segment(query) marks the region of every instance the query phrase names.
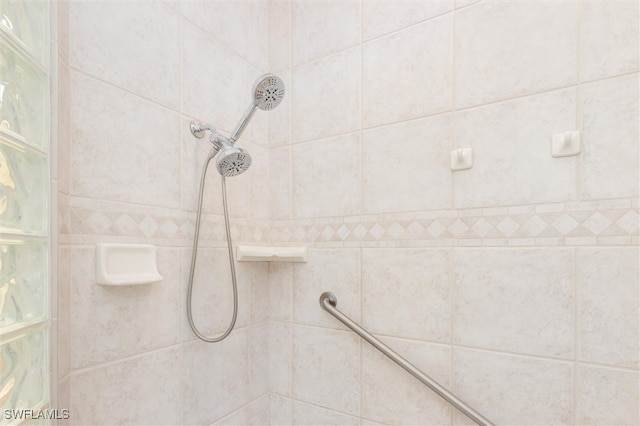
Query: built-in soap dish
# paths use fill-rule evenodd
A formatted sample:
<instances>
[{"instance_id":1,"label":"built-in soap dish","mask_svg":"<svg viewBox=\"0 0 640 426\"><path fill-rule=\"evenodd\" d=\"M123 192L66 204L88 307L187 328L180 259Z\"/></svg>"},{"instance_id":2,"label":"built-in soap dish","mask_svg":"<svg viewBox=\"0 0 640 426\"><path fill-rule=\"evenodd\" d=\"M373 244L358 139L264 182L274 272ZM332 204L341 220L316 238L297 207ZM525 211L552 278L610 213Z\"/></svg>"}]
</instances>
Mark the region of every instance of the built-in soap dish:
<instances>
[{"instance_id":1,"label":"built-in soap dish","mask_svg":"<svg viewBox=\"0 0 640 426\"><path fill-rule=\"evenodd\" d=\"M156 283L162 281L162 276L158 273L156 258L156 247L152 245L138 244L120 244L105 243L97 245L96 262L96 280L99 285L135 285Z\"/></svg>"},{"instance_id":2,"label":"built-in soap dish","mask_svg":"<svg viewBox=\"0 0 640 426\"><path fill-rule=\"evenodd\" d=\"M306 247L287 247L265 246L253 246L237 245L237 255L238 261L268 261L291 262L307 262L307 254Z\"/></svg>"}]
</instances>

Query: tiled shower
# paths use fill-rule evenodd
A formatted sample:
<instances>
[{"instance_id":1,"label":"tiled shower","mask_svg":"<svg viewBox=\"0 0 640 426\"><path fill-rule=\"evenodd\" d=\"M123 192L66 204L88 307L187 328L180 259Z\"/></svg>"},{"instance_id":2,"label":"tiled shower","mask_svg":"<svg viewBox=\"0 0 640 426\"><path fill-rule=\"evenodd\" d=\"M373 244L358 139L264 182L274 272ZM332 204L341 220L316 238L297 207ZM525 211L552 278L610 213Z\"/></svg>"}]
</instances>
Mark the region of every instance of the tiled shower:
<instances>
[{"instance_id":1,"label":"tiled shower","mask_svg":"<svg viewBox=\"0 0 640 426\"><path fill-rule=\"evenodd\" d=\"M57 275L54 358L54 406L70 409L70 424L194 424L463 425L470 421L320 309L317 298L327 289L338 295L339 308L494 422L503 425L636 425L639 419L639 270L638 2L627 1L498 2L494 1L210 1L57 2L57 219ZM238 144L253 154L253 165L247 173L227 180L234 243L308 247L307 263L238 262L239 312L236 329L221 344L200 343L188 328L185 304L199 175L210 146L189 133L191 119L210 121L228 135L249 102L251 83L267 70L283 78L288 90L282 105L270 113L257 114ZM229 321L232 307L219 178L212 172L208 178L203 228L195 282L195 320L208 334L220 333ZM162 283L143 286L103 287L95 284L96 244L106 242L155 244ZM579 130L582 148L576 156L551 156L552 135ZM472 149L473 167L452 172L449 161L457 149Z\"/></svg>"}]
</instances>

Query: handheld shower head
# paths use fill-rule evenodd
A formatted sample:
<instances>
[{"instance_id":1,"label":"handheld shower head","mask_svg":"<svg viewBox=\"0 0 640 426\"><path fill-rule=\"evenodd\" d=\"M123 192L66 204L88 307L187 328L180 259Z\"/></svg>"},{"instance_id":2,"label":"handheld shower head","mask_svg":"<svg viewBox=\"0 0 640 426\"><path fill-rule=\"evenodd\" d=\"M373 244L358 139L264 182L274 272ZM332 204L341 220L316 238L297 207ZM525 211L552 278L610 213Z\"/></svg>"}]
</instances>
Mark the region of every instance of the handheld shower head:
<instances>
[{"instance_id":1,"label":"handheld shower head","mask_svg":"<svg viewBox=\"0 0 640 426\"><path fill-rule=\"evenodd\" d=\"M229 139L232 144L238 139L250 121L257 108L266 111L272 110L280 104L285 94L285 86L283 80L276 75L267 73L259 77L254 84L252 102L248 108Z\"/></svg>"},{"instance_id":2,"label":"handheld shower head","mask_svg":"<svg viewBox=\"0 0 640 426\"><path fill-rule=\"evenodd\" d=\"M268 111L278 106L284 98L285 88L283 80L273 74L265 74L257 79L253 88L253 105L261 110Z\"/></svg>"}]
</instances>

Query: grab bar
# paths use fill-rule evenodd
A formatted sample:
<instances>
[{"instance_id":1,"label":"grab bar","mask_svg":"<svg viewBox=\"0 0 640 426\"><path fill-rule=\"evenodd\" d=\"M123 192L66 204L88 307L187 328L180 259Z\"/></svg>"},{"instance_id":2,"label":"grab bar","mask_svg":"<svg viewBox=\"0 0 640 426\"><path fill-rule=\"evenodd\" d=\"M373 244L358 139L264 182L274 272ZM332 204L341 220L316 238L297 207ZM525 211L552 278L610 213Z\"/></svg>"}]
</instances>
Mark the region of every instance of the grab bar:
<instances>
[{"instance_id":1,"label":"grab bar","mask_svg":"<svg viewBox=\"0 0 640 426\"><path fill-rule=\"evenodd\" d=\"M320 297L320 306L353 331L369 343L436 393L480 426L495 426L491 422L480 414L449 391L425 374L415 366L408 361L337 309L337 297L331 292L323 292Z\"/></svg>"}]
</instances>

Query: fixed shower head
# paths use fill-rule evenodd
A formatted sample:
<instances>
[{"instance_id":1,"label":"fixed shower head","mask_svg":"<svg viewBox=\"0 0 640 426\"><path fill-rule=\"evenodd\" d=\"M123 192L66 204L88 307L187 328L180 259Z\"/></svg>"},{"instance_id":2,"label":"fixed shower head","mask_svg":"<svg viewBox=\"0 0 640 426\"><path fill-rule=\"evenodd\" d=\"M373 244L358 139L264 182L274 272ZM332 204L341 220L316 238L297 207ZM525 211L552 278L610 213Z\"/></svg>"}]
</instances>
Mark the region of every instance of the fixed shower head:
<instances>
[{"instance_id":1,"label":"fixed shower head","mask_svg":"<svg viewBox=\"0 0 640 426\"><path fill-rule=\"evenodd\" d=\"M222 176L227 177L235 176L244 173L250 167L252 160L250 154L241 148L233 146L226 142L220 142L221 148L218 156L216 160L216 166L218 171Z\"/></svg>"},{"instance_id":2,"label":"fixed shower head","mask_svg":"<svg viewBox=\"0 0 640 426\"><path fill-rule=\"evenodd\" d=\"M284 98L285 88L283 80L274 74L265 74L257 79L253 88L253 105L261 110L268 111L278 106Z\"/></svg>"},{"instance_id":3,"label":"fixed shower head","mask_svg":"<svg viewBox=\"0 0 640 426\"><path fill-rule=\"evenodd\" d=\"M283 80L274 74L267 73L259 77L254 84L252 102L248 108L229 139L232 144L238 139L250 121L257 108L266 111L272 110L280 104L284 97L285 93L285 86Z\"/></svg>"}]
</instances>

